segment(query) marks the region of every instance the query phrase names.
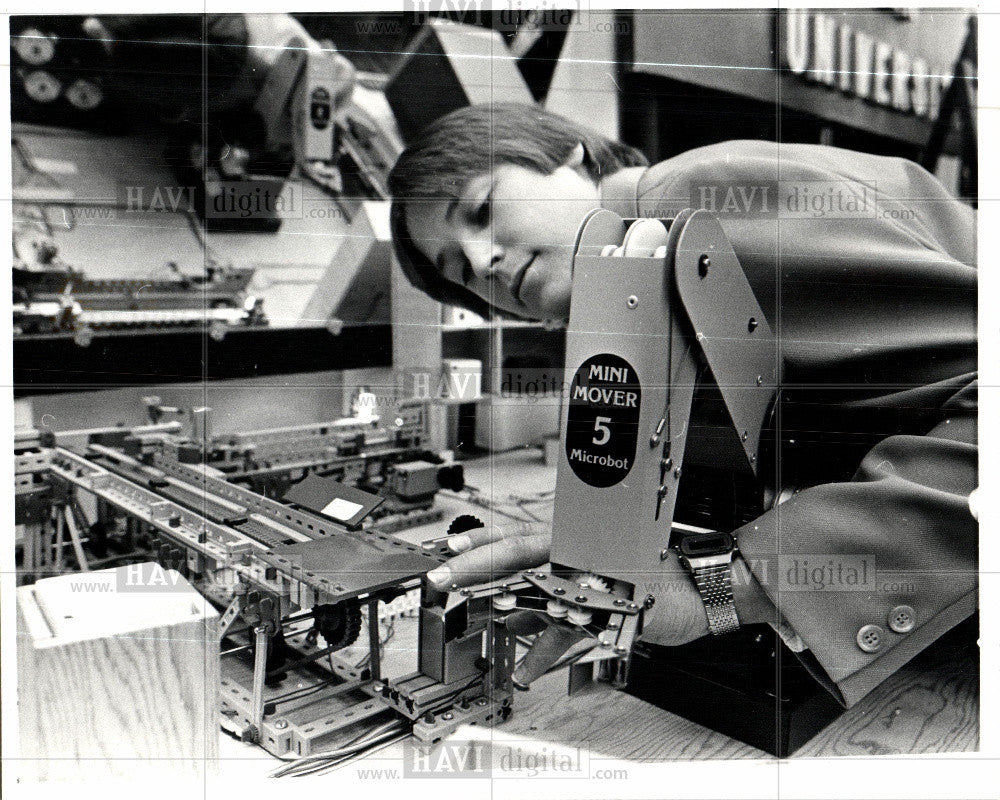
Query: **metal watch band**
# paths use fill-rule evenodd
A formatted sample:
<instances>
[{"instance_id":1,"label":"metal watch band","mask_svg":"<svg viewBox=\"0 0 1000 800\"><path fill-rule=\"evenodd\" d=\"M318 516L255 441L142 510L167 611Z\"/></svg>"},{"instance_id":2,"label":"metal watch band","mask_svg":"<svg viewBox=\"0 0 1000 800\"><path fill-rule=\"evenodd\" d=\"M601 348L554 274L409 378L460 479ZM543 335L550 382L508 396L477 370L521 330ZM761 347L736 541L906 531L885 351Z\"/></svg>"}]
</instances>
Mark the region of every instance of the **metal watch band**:
<instances>
[{"instance_id":1,"label":"metal watch band","mask_svg":"<svg viewBox=\"0 0 1000 800\"><path fill-rule=\"evenodd\" d=\"M731 563L694 568L692 572L695 583L704 603L711 633L717 635L733 632L741 627L736 611L732 589L732 576Z\"/></svg>"}]
</instances>

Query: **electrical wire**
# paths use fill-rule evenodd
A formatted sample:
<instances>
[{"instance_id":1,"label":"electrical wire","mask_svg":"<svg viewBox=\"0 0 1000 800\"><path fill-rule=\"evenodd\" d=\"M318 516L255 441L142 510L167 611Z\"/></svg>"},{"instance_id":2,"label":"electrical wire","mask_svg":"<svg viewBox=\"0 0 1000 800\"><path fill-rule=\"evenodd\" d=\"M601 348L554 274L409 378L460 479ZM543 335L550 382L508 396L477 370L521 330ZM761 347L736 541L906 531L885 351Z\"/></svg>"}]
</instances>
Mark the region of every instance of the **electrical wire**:
<instances>
[{"instance_id":1,"label":"electrical wire","mask_svg":"<svg viewBox=\"0 0 1000 800\"><path fill-rule=\"evenodd\" d=\"M340 765L349 759L360 756L380 745L390 744L393 739L397 741L410 735L407 720L394 719L370 731L366 731L331 751L295 758L289 763L272 772L270 777L300 777L325 771Z\"/></svg>"},{"instance_id":2,"label":"electrical wire","mask_svg":"<svg viewBox=\"0 0 1000 800\"><path fill-rule=\"evenodd\" d=\"M328 686L338 679L335 675L330 678L317 683L289 693L286 695L280 696L272 700L267 700L266 703L278 706L308 696L315 693Z\"/></svg>"},{"instance_id":3,"label":"electrical wire","mask_svg":"<svg viewBox=\"0 0 1000 800\"><path fill-rule=\"evenodd\" d=\"M340 767L351 761L362 757L385 747L408 738L411 734L406 731L393 736L389 736L373 743L360 751L340 757L327 763L321 762L313 766L308 766L300 771L293 773L291 777L302 777L310 775L322 775Z\"/></svg>"}]
</instances>

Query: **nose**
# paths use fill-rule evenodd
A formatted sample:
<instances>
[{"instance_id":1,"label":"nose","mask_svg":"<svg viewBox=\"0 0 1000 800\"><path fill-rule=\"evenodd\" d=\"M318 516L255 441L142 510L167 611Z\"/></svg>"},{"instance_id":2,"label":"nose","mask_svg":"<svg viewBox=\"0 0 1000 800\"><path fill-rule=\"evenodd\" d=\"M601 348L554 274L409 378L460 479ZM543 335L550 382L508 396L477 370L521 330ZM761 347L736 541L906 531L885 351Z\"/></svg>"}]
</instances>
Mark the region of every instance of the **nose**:
<instances>
[{"instance_id":1,"label":"nose","mask_svg":"<svg viewBox=\"0 0 1000 800\"><path fill-rule=\"evenodd\" d=\"M474 273L484 279L491 279L496 272L497 267L504 258L504 249L491 238L485 238L481 236L465 238L461 244L462 250Z\"/></svg>"}]
</instances>

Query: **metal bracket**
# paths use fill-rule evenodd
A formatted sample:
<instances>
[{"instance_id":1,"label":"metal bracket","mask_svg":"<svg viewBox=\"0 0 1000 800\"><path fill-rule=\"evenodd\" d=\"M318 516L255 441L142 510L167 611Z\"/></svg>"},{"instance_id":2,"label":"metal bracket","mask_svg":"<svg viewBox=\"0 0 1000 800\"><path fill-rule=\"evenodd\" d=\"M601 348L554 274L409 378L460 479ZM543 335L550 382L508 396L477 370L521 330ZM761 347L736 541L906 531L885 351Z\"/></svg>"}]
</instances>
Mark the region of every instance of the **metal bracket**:
<instances>
[{"instance_id":1,"label":"metal bracket","mask_svg":"<svg viewBox=\"0 0 1000 800\"><path fill-rule=\"evenodd\" d=\"M735 253L717 219L707 211L696 211L687 220L677 242L674 273L679 296L695 332L695 337L715 378L751 469L757 474L760 436L775 395L778 374L776 340Z\"/></svg>"}]
</instances>

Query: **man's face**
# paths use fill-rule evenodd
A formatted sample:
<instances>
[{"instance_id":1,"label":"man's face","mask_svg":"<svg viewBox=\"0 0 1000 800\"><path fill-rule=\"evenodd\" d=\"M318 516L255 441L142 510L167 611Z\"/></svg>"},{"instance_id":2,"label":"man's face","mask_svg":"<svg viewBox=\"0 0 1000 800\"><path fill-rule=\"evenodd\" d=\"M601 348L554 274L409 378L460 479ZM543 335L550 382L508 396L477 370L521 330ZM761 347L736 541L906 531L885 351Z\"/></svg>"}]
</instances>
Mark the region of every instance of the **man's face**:
<instances>
[{"instance_id":1,"label":"man's face","mask_svg":"<svg viewBox=\"0 0 1000 800\"><path fill-rule=\"evenodd\" d=\"M407 203L405 222L413 243L447 281L464 286L495 307L534 319L568 319L570 304L573 250L579 225L590 210L599 207L599 187L578 167L566 164L547 176L526 168L504 164L470 180L458 198Z\"/></svg>"}]
</instances>

